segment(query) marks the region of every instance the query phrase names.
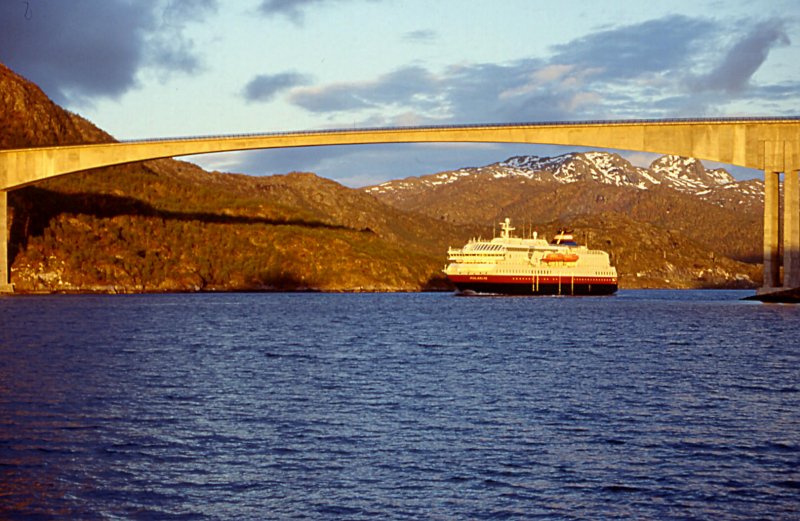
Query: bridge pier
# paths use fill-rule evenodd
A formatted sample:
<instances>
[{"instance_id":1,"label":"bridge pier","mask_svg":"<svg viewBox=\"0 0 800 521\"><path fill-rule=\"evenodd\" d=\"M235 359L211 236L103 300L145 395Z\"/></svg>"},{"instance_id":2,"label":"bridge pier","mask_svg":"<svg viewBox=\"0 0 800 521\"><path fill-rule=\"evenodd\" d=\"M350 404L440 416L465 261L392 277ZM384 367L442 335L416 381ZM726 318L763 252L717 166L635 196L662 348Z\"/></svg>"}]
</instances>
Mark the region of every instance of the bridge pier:
<instances>
[{"instance_id":1,"label":"bridge pier","mask_svg":"<svg viewBox=\"0 0 800 521\"><path fill-rule=\"evenodd\" d=\"M798 170L788 169L784 175L784 234L783 238L784 256L784 288L800 288L800 181L798 177Z\"/></svg>"},{"instance_id":2,"label":"bridge pier","mask_svg":"<svg viewBox=\"0 0 800 521\"><path fill-rule=\"evenodd\" d=\"M776 301L800 301L800 144L792 141L765 141L764 146L764 171L765 177L764 190L764 255L763 284L758 292L759 296L772 297ZM783 189L783 230L780 229L780 176L782 172L784 176ZM781 260L779 255L781 232L782 236L783 255ZM783 279L781 282L780 271L781 263L783 267Z\"/></svg>"},{"instance_id":3,"label":"bridge pier","mask_svg":"<svg viewBox=\"0 0 800 521\"><path fill-rule=\"evenodd\" d=\"M763 257L763 278L762 291L771 291L780 286L779 230L779 189L780 185L779 172L765 170L764 218Z\"/></svg>"},{"instance_id":4,"label":"bridge pier","mask_svg":"<svg viewBox=\"0 0 800 521\"><path fill-rule=\"evenodd\" d=\"M8 242L9 236L8 230L7 199L7 191L0 190L0 293L8 293L13 292L13 287L10 283L9 276Z\"/></svg>"}]
</instances>

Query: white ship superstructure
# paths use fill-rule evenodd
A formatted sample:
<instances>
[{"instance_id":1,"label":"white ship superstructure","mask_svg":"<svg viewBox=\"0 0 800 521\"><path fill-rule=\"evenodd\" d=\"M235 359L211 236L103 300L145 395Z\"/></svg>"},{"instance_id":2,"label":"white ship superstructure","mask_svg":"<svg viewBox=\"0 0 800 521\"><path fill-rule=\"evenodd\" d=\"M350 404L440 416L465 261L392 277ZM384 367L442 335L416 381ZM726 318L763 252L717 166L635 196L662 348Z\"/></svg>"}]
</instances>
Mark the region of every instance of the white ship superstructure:
<instances>
[{"instance_id":1,"label":"white ship superstructure","mask_svg":"<svg viewBox=\"0 0 800 521\"><path fill-rule=\"evenodd\" d=\"M515 229L508 218L501 223L501 236L490 240L472 239L463 248L449 248L448 253L448 264L444 271L447 276L461 292L515 294L584 295L612 294L617 290L617 271L610 263L608 253L600 250L593 250L575 243L572 235L566 232L559 233L549 242L534 232L529 238L514 237L512 233Z\"/></svg>"}]
</instances>

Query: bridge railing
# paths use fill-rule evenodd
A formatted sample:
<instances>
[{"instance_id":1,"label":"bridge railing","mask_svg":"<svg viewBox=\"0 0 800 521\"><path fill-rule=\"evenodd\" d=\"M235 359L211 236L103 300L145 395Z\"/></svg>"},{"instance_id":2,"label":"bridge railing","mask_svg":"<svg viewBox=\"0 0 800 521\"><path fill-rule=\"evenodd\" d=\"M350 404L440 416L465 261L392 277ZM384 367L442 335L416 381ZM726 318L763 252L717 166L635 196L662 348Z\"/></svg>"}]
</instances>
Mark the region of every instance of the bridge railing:
<instances>
[{"instance_id":1,"label":"bridge railing","mask_svg":"<svg viewBox=\"0 0 800 521\"><path fill-rule=\"evenodd\" d=\"M594 120L566 121L554 121L503 123L481 123L438 125L404 126L369 127L357 128L336 128L317 130L305 130L206 135L163 137L155 138L118 140L117 143L143 143L173 141L184 141L247 138L277 136L325 134L392 131L428 131L456 129L495 128L510 128L530 126L568 126L599 125L655 124L690 123L724 123L747 122L791 122L800 121L800 116L770 117L760 117L682 118L646 119Z\"/></svg>"}]
</instances>

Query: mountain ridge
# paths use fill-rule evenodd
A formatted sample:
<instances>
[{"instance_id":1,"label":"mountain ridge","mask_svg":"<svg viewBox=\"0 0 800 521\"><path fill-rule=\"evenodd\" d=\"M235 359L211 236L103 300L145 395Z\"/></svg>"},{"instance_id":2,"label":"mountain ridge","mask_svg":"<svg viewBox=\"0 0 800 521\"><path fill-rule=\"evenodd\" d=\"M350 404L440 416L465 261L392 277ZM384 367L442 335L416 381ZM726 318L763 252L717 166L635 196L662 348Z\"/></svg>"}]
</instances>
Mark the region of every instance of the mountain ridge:
<instances>
[{"instance_id":1,"label":"mountain ridge","mask_svg":"<svg viewBox=\"0 0 800 521\"><path fill-rule=\"evenodd\" d=\"M401 179L363 188L367 192L402 209L426 214L444 221L462 224L494 222L507 216L536 223L559 219L565 221L579 216L611 212L625 213L641 221L655 224L667 230L678 230L717 253L748 262L757 262L760 257L763 182L759 180L736 181L725 169L706 169L700 160L668 155L656 158L648 168L635 166L618 154L600 151L568 153L553 157L516 156L480 167L463 168L424 176Z\"/></svg>"},{"instance_id":2,"label":"mountain ridge","mask_svg":"<svg viewBox=\"0 0 800 521\"><path fill-rule=\"evenodd\" d=\"M598 151L572 152L552 157L542 157L533 155L517 156L481 167L463 168L456 170L386 182L363 188L369 193L385 197L392 192L406 192L416 190L421 186L432 187L456 183L470 177L483 177L489 179L515 178L541 182L555 182L561 184L590 181L619 187L623 186L646 190L661 185L724 205L726 200L708 195L717 190L731 190L741 196L741 203L754 204L763 203L763 182L759 180L738 181L723 168L706 169L700 160L672 155L664 155L654 160L648 168L635 166L617 153Z\"/></svg>"}]
</instances>

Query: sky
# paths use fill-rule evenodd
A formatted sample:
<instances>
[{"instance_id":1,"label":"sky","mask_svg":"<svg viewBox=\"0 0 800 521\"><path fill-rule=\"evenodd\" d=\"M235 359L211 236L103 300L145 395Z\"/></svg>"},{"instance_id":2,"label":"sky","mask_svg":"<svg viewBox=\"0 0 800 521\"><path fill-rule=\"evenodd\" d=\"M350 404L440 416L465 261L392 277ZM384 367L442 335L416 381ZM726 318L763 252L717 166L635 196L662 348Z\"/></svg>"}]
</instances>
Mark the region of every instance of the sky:
<instances>
[{"instance_id":1,"label":"sky","mask_svg":"<svg viewBox=\"0 0 800 521\"><path fill-rule=\"evenodd\" d=\"M471 0L0 0L0 61L39 86L55 101L120 139L132 139L383 126L437 125L617 119L800 115L800 3L796 0L693 1ZM580 149L538 145L456 143L319 147L216 154L184 158L211 170L263 175L300 171L313 172L353 187L470 166L482 166L519 154L554 155ZM621 151L634 164L647 166L654 155ZM760 176L758 171L728 168L739 179Z\"/></svg>"}]
</instances>

